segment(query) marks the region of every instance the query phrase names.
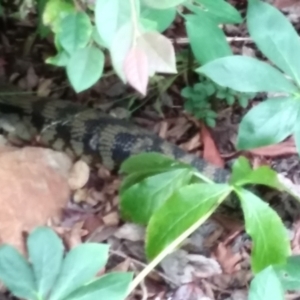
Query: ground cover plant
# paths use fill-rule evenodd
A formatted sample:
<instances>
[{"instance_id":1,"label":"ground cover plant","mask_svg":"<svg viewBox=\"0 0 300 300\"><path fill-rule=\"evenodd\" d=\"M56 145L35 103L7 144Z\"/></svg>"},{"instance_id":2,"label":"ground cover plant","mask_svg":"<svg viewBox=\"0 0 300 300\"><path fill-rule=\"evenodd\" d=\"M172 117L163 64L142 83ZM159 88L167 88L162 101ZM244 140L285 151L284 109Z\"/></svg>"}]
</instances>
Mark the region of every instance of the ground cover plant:
<instances>
[{"instance_id":1,"label":"ground cover plant","mask_svg":"<svg viewBox=\"0 0 300 300\"><path fill-rule=\"evenodd\" d=\"M105 75L105 58L110 57L113 70L123 82L130 85L142 95L146 95L150 79L161 73L168 74L173 78L177 77L176 54L173 44L163 33L174 21L178 15L182 18L196 64L195 70L202 78L200 82L182 89L182 96L186 98L185 109L211 126L215 125L216 112L211 109L210 96L225 100L229 106L236 100L243 107L247 106L251 97L260 92L281 93L280 97L271 96L250 110L243 119L239 128L237 148L243 150L278 143L293 134L299 154L300 152L299 116L300 106L300 65L297 54L300 50L300 39L294 28L283 14L271 5L257 0L248 0L246 20L249 33L258 48L272 64L250 57L233 54L220 24L240 24L243 20L239 12L227 2L222 0L197 0L193 1L175 0L117 0L77 1L41 0L36 3L40 22L37 30L41 38L53 34L57 55L47 58L46 63L65 68L68 79L76 92L81 92L89 88ZM265 166L252 170L249 163L244 157L234 163L230 182L222 184L213 182L189 166L160 155L152 153L132 157L122 165L121 171L125 176L120 192L120 209L123 219L147 226L146 245L145 251L150 264L131 282L130 274L121 274L125 277L124 285L118 290L113 286L104 291L115 295L108 299L124 299L163 258L178 247L195 230L234 192L238 198L245 218L246 230L253 242L251 265L254 276L250 286L249 299L283 299L285 291L300 290L299 256L292 256L287 233L281 219L262 199L244 187L247 184L260 184L291 193L278 179L275 172ZM104 245L97 245L101 262L87 278L80 278L77 285L66 285L64 294L56 297L48 294L59 274L59 267L45 283L36 281L43 269L31 258L32 267L11 248L7 246L0 247L0 278L16 297L28 299L66 299L102 296L103 278L87 283L106 262L107 250ZM49 238L49 244L59 245L58 238L44 228L32 234L32 239L40 232L39 238ZM23 1L20 10L20 16L25 17L28 9L36 6L35 1ZM72 276L80 273L73 269L61 276L61 285ZM15 286L12 281L21 272L25 285ZM14 271L7 267L7 262L13 260L17 262ZM89 264L88 255L82 254L82 264ZM43 242L36 240L35 249L43 249ZM60 245L58 257L62 261L62 250ZM5 14L5 10L1 7L0 13Z\"/></svg>"}]
</instances>

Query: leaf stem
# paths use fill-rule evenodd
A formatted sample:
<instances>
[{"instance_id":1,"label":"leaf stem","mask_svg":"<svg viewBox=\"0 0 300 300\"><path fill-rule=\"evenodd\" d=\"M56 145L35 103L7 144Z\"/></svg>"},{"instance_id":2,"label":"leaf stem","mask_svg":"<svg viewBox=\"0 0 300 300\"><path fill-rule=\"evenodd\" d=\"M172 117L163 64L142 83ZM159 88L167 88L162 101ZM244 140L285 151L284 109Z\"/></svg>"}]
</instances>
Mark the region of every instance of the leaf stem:
<instances>
[{"instance_id":1,"label":"leaf stem","mask_svg":"<svg viewBox=\"0 0 300 300\"><path fill-rule=\"evenodd\" d=\"M138 15L136 7L135 0L130 0L131 9L132 15L131 13L132 18L133 28L133 46L135 46L136 42L136 40L139 34L138 23Z\"/></svg>"},{"instance_id":2,"label":"leaf stem","mask_svg":"<svg viewBox=\"0 0 300 300\"><path fill-rule=\"evenodd\" d=\"M157 265L169 254L171 253L187 238L201 225L206 221L215 210L227 197L232 191L230 188L227 192L222 195L220 195L220 198L213 209L211 209L208 213L203 216L183 233L171 243L160 253L135 277L128 289L127 294L128 295L132 292Z\"/></svg>"}]
</instances>

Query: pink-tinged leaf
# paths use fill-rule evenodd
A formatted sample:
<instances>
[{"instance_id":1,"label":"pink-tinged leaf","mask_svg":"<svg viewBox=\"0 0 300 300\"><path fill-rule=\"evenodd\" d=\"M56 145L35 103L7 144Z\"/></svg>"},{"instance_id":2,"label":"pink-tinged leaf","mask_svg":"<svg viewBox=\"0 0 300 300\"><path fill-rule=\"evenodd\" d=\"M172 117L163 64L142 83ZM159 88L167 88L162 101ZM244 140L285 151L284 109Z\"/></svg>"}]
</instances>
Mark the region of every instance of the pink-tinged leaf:
<instances>
[{"instance_id":1,"label":"pink-tinged leaf","mask_svg":"<svg viewBox=\"0 0 300 300\"><path fill-rule=\"evenodd\" d=\"M125 83L127 83L126 79L126 75L124 73L124 64L126 57L130 50L131 46L133 42L133 29L132 22L128 22L121 26L115 35L112 41L112 43L110 49L109 48L112 63L114 70L122 81Z\"/></svg>"},{"instance_id":2,"label":"pink-tinged leaf","mask_svg":"<svg viewBox=\"0 0 300 300\"><path fill-rule=\"evenodd\" d=\"M143 95L146 95L146 93L148 82L148 59L146 53L142 50L137 47L133 47L129 52L126 57L124 63L124 70L128 83Z\"/></svg>"},{"instance_id":3,"label":"pink-tinged leaf","mask_svg":"<svg viewBox=\"0 0 300 300\"><path fill-rule=\"evenodd\" d=\"M167 73L177 73L176 66L175 53L174 48L170 40L161 34L157 32L144 32L137 40L137 44L139 48L143 49L147 56L149 64L149 76L153 76L156 72Z\"/></svg>"}]
</instances>

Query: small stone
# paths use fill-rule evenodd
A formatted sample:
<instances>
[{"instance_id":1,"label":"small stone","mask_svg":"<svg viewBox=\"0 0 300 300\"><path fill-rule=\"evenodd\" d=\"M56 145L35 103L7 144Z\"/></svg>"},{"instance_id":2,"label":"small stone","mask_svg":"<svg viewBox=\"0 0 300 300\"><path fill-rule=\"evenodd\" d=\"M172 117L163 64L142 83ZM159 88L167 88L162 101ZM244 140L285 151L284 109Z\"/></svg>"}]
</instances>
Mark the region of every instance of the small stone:
<instances>
[{"instance_id":1,"label":"small stone","mask_svg":"<svg viewBox=\"0 0 300 300\"><path fill-rule=\"evenodd\" d=\"M68 181L69 185L72 190L76 190L81 188L84 187L87 182L89 178L90 170L88 165L84 161L78 160L73 166L70 173Z\"/></svg>"}]
</instances>

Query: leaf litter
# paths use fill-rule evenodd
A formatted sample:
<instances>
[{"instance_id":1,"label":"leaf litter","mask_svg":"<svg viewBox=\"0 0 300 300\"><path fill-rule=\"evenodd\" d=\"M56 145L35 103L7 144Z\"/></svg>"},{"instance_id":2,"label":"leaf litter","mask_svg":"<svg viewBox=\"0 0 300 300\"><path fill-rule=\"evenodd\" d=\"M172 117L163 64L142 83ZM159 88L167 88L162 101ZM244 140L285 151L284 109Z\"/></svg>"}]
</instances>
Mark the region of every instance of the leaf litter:
<instances>
[{"instance_id":1,"label":"leaf litter","mask_svg":"<svg viewBox=\"0 0 300 300\"><path fill-rule=\"evenodd\" d=\"M244 234L239 222L232 221L232 217L219 217L215 214L185 242L182 248L168 257L144 284L144 288L137 292L136 296L143 295L143 289L149 290L148 295L166 300L170 292L169 286L173 288L173 299L183 300L196 299L246 299L247 284L251 278L249 267L249 258L250 242ZM108 242L112 248L110 265L111 269L123 270L134 269L139 270L146 264L143 249L144 231L135 225L122 222L118 214L118 195L119 179L101 166L94 170L89 170L85 167L72 166L80 170L72 173L70 196L63 201L64 205L63 215L60 221L56 213L43 219L37 222L51 224L64 238L69 248L86 241ZM22 22L19 29L14 28L5 39L4 47L12 49L15 56L20 58L23 51L30 53L32 61L17 60L13 65L6 60L6 56L0 57L0 74L8 64L14 71L9 78L18 82L19 86L28 91L37 91L38 96L49 96L69 98L79 102L86 102L86 98L94 105L108 112L120 103L126 112L128 101L118 102L120 96L106 91L119 82L113 77L103 80L91 90L78 95L68 88L64 75L60 71L45 67L37 49L48 52L47 45L39 42L29 44L27 37L28 29ZM234 145L236 137L237 121L232 119L236 113L240 118L241 112L230 111L225 128L219 123L213 131L188 120L184 114L177 110L168 110L163 121L151 104L145 106L134 120L143 126L152 129L162 137L178 144L183 148L222 166L228 157L237 155ZM274 164L278 172L285 171L291 177L300 170L299 164L290 168L291 162L281 157L292 155L295 151L293 142L289 139L281 144L252 150L247 153L253 160L268 158L266 163ZM299 253L299 223L293 223L290 227L293 253ZM238 51L251 52L252 48L246 43L233 42L233 47ZM296 1L278 0L274 3L279 7L294 7ZM168 33L171 37L181 34L181 28L171 28ZM241 36L245 35L245 27L236 25L235 32ZM174 103L178 102L178 94L175 87L171 92ZM122 87L121 96L128 93L128 89ZM9 149L9 155L16 155L17 150ZM177 274L171 270L175 265L179 265ZM10 43L16 36L20 37L17 43ZM176 256L170 265L165 262ZM19 206L14 211L21 212L23 207ZM20 230L30 230L22 224ZM56 169L53 177L61 173ZM66 185L70 184L70 178L65 180ZM12 217L11 222L17 222ZM249 49L245 51L245 44ZM17 242L21 245L21 239Z\"/></svg>"}]
</instances>

